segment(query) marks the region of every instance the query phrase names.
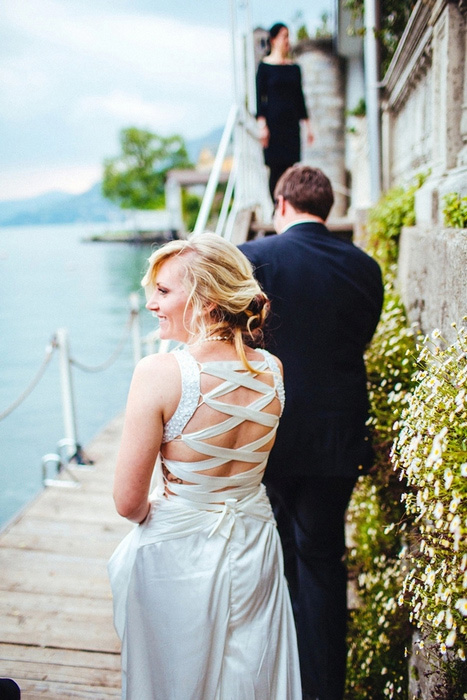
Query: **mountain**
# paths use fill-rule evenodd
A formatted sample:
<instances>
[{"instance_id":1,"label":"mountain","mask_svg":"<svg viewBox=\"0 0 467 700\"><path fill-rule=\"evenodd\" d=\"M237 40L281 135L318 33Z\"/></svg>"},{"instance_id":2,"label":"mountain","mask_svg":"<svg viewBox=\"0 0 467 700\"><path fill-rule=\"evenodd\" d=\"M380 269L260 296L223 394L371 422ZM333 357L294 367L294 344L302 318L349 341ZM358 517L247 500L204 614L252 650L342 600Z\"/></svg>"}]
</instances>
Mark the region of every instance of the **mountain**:
<instances>
[{"instance_id":1,"label":"mountain","mask_svg":"<svg viewBox=\"0 0 467 700\"><path fill-rule=\"evenodd\" d=\"M24 212L34 215L43 209L50 206L54 206L70 198L70 194L61 191L50 192L31 198L23 200L3 201L0 202L0 225L12 219L18 215Z\"/></svg>"},{"instance_id":2,"label":"mountain","mask_svg":"<svg viewBox=\"0 0 467 700\"><path fill-rule=\"evenodd\" d=\"M206 135L188 142L186 144L188 155L192 163L197 163L202 149L207 148L215 155L223 133L223 126L215 129Z\"/></svg>"},{"instance_id":3,"label":"mountain","mask_svg":"<svg viewBox=\"0 0 467 700\"><path fill-rule=\"evenodd\" d=\"M63 224L83 222L94 222L121 221L124 217L121 209L102 196L100 183L96 183L87 191L78 195L71 195L67 193L49 193L32 199L20 200L13 202L0 202L0 226L32 225Z\"/></svg>"},{"instance_id":4,"label":"mountain","mask_svg":"<svg viewBox=\"0 0 467 700\"><path fill-rule=\"evenodd\" d=\"M125 220L126 214L119 207L112 203L101 194L101 183L96 183L87 191L78 195L73 195L63 192L49 192L29 199L10 201L0 201L0 226L34 225L63 224L85 222L119 222ZM216 151L222 135L222 128L217 128L203 137L190 141L186 144L189 157L192 162L196 163L202 149L207 148L214 154Z\"/></svg>"}]
</instances>

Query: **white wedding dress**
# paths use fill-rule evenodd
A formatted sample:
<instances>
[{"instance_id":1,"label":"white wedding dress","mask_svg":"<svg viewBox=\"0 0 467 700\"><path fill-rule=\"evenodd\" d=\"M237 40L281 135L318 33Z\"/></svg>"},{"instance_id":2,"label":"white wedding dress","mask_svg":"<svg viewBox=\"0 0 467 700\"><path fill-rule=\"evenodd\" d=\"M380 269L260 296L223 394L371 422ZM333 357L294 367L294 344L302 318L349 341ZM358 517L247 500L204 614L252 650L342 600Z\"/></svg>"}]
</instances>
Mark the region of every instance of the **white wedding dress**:
<instances>
[{"instance_id":1,"label":"white wedding dress","mask_svg":"<svg viewBox=\"0 0 467 700\"><path fill-rule=\"evenodd\" d=\"M124 700L298 700L302 699L295 628L287 585L283 574L282 551L271 507L261 480L269 452L260 449L271 440L277 427L278 417L263 410L277 397L283 402L283 384L276 362L266 351L262 351L263 360L252 363L256 371L274 371L274 387L245 370L240 362L221 361L198 364L187 349L175 351L182 377L182 394L177 410L165 427L163 442L181 439L199 461L180 462L163 459L165 466L174 477L189 483L168 482L171 494L165 494L160 463L158 469L158 485L151 499L153 503L149 516L120 543L108 565L114 600L114 622L122 643L122 696ZM220 447L206 441L233 429L245 421L251 421L269 427L264 437L234 450ZM192 433L183 432L201 403L227 416L222 422ZM198 474L233 460L251 463L251 470L228 477ZM245 387L254 392L255 400L246 406L221 402L226 393L234 398L237 387ZM200 390L200 377L204 373L222 380L216 387L203 396Z\"/></svg>"}]
</instances>

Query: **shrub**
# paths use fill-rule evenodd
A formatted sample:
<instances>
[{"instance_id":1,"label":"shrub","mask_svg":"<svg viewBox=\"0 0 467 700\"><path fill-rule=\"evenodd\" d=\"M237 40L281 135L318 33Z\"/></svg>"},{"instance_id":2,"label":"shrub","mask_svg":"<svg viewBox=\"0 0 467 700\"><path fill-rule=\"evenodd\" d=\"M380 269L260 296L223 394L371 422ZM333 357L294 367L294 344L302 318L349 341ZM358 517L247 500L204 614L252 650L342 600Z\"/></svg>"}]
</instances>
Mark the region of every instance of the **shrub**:
<instances>
[{"instance_id":1,"label":"shrub","mask_svg":"<svg viewBox=\"0 0 467 700\"><path fill-rule=\"evenodd\" d=\"M450 193L443 198L444 204L443 213L445 226L456 228L467 228L467 196L462 197L462 199L458 193Z\"/></svg>"},{"instance_id":2,"label":"shrub","mask_svg":"<svg viewBox=\"0 0 467 700\"><path fill-rule=\"evenodd\" d=\"M457 340L447 347L436 330L419 345L417 361L418 369L415 375L416 385L401 416L401 429L393 449L394 467L409 488L403 495L406 513L416 523L410 534L407 551L404 555L408 565L399 600L410 612L410 618L420 631L420 647L428 648L431 656L435 655L435 666L446 675L459 675L455 668L455 658L465 662L467 650L467 405L466 397L467 377L467 329L462 327L457 332ZM467 672L463 668L464 682L467 682ZM444 669L438 664L439 659L444 662ZM447 697L453 698L454 687Z\"/></svg>"},{"instance_id":3,"label":"shrub","mask_svg":"<svg viewBox=\"0 0 467 700\"><path fill-rule=\"evenodd\" d=\"M410 226L415 224L415 209L414 204L416 191L423 183L426 178L425 174L417 175L413 184L406 188L402 187L397 187L390 190L383 196L369 214L367 226L368 234L368 247L378 259L384 271L389 268L397 262L398 246L401 231L403 226Z\"/></svg>"},{"instance_id":4,"label":"shrub","mask_svg":"<svg viewBox=\"0 0 467 700\"><path fill-rule=\"evenodd\" d=\"M370 424L373 432L376 457L371 476L360 477L348 509L349 561L349 572L357 587L358 607L350 613L348 641L349 648L346 697L353 700L367 700L385 697L406 699L408 683L405 650L409 644L412 630L407 611L398 607L397 600L403 579L399 557L406 524L400 529L395 525L401 523L404 516L404 507L400 499L403 489L390 464L390 450L396 434L394 423L405 405L413 384L412 379L414 368L413 354L415 346L413 332L407 326L405 315L392 283L388 282L385 289L385 302L380 322L366 356L371 412Z\"/></svg>"}]
</instances>

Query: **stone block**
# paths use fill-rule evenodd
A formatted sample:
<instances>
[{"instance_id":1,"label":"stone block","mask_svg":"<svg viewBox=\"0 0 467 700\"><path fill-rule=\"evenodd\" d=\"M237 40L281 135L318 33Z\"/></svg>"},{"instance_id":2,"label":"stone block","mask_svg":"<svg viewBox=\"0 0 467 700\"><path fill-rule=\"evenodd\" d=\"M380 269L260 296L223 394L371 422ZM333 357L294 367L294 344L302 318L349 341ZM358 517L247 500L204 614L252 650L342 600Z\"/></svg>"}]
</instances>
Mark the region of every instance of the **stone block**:
<instances>
[{"instance_id":1,"label":"stone block","mask_svg":"<svg viewBox=\"0 0 467 700\"><path fill-rule=\"evenodd\" d=\"M428 334L437 327L448 342L452 342L456 335L450 323L455 322L459 324L467 313L467 229L448 229L418 224L414 227L404 227L401 233L398 264L398 285L410 322L418 325L423 333Z\"/></svg>"}]
</instances>

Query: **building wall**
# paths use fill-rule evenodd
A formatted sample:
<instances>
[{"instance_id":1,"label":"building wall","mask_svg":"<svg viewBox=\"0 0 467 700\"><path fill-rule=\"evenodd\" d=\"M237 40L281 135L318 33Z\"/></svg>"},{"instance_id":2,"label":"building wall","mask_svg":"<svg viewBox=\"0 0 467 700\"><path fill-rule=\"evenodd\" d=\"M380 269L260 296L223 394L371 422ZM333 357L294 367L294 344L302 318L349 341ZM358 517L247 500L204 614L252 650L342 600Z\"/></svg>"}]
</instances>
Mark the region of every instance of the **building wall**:
<instances>
[{"instance_id":1,"label":"building wall","mask_svg":"<svg viewBox=\"0 0 467 700\"><path fill-rule=\"evenodd\" d=\"M411 321L419 324L423 332L429 333L437 326L447 338L453 335L451 323L460 321L467 312L466 270L467 266L467 230L446 228L442 211L444 195L453 192L467 196L467 83L466 56L467 28L465 2L456 0L421 0L416 6L384 80L382 123L383 189L409 183L417 173L429 174L426 181L416 194L416 227L404 229L401 238L398 271L398 280L402 298Z\"/></svg>"}]
</instances>

